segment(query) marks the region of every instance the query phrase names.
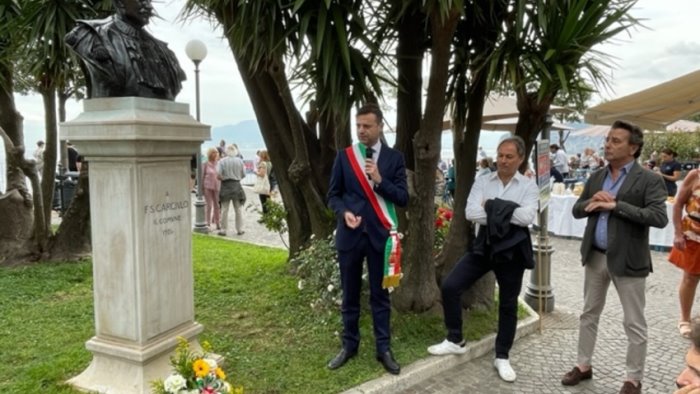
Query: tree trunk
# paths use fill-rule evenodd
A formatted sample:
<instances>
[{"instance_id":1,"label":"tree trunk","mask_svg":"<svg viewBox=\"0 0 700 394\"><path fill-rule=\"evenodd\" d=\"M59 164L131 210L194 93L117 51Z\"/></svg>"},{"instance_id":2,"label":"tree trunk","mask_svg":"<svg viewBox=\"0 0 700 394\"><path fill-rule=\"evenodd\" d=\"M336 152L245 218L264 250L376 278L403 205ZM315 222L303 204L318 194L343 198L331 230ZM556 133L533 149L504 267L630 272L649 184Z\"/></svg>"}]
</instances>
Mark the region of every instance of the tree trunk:
<instances>
[{"instance_id":1,"label":"tree trunk","mask_svg":"<svg viewBox=\"0 0 700 394\"><path fill-rule=\"evenodd\" d=\"M16 109L13 94L13 69L10 63L0 63L0 80L6 82L0 84L0 127L4 140L4 146L6 162L6 190L0 196L0 216L3 224L0 228L0 265L26 259L32 254L31 246L28 241L32 235L32 206L32 200L28 193L25 177L17 158L23 156L24 149L23 144L22 116ZM16 152L16 147L21 147L21 152Z\"/></svg>"},{"instance_id":2,"label":"tree trunk","mask_svg":"<svg viewBox=\"0 0 700 394\"><path fill-rule=\"evenodd\" d=\"M436 10L430 16L432 38L430 79L428 88L425 113L414 139L415 169L414 178L415 194L409 198L408 212L410 219L407 232L404 253L404 278L392 302L398 310L420 312L426 311L436 306L439 298L439 290L435 281L425 279L435 277L434 258L432 248L434 237L434 213L435 173L440 155L443 118L445 111L445 93L449 66L451 41L459 18L459 12L453 12L443 17Z\"/></svg>"},{"instance_id":3,"label":"tree trunk","mask_svg":"<svg viewBox=\"0 0 700 394\"><path fill-rule=\"evenodd\" d=\"M5 212L3 216L8 218L9 228L7 241L14 244L6 244L6 255L0 261L6 260L11 263L19 263L29 260L46 259L48 256L47 251L48 235L41 224L45 222L41 198L39 177L34 160L27 160L24 156L24 145L15 145L1 127L0 134L7 149L7 162L15 168L19 168L23 175L31 179L32 189L38 192L31 193L25 188L15 188L5 195L9 197L1 208ZM26 212L22 210L11 211L14 204L19 204L20 200L25 207L30 208L34 207L34 220L33 232L13 233L12 230L22 229L21 223L32 223L32 211Z\"/></svg>"},{"instance_id":4,"label":"tree trunk","mask_svg":"<svg viewBox=\"0 0 700 394\"><path fill-rule=\"evenodd\" d=\"M70 96L62 92L59 92L58 97L58 116L59 122L66 122L66 103ZM68 166L68 162L67 147L66 140L59 140L59 155L60 165L67 170Z\"/></svg>"},{"instance_id":5,"label":"tree trunk","mask_svg":"<svg viewBox=\"0 0 700 394\"><path fill-rule=\"evenodd\" d=\"M480 137L484 103L488 94L489 69L483 61L487 59L478 56L462 54L456 61L464 62L464 71L457 82L455 90L455 108L465 105L468 110L463 124L464 112L456 112L461 116L455 116L453 132L453 147L455 158L456 185L453 208L453 218L442 251L437 260L438 278L439 283L450 273L454 266L465 253L475 237L474 225L466 220L465 213L466 201L474 181L478 142ZM485 54L493 51L501 30L501 24L507 15L508 1L489 2L488 12L480 17L476 14L467 15L460 38L467 49L464 53ZM495 277L491 272L475 283L462 297L462 303L465 308L492 306L494 301ZM467 28L476 25L480 28Z\"/></svg>"},{"instance_id":6,"label":"tree trunk","mask_svg":"<svg viewBox=\"0 0 700 394\"><path fill-rule=\"evenodd\" d=\"M398 75L397 108L396 140L395 148L404 153L407 170L415 171L415 158L413 150L413 139L420 125L422 109L423 59L426 48L423 43L427 40L427 33L421 26L425 25L426 15L416 10L410 11L399 20L397 28L398 32L398 42L396 51Z\"/></svg>"},{"instance_id":7,"label":"tree trunk","mask_svg":"<svg viewBox=\"0 0 700 394\"><path fill-rule=\"evenodd\" d=\"M63 216L61 223L55 236L51 238L49 245L50 255L52 260L61 260L74 259L86 256L91 252L91 237L89 191L89 162L83 162L81 166L80 174L73 197L69 206Z\"/></svg>"},{"instance_id":8,"label":"tree trunk","mask_svg":"<svg viewBox=\"0 0 700 394\"><path fill-rule=\"evenodd\" d=\"M516 126L515 134L523 138L526 144L526 158L530 157L533 148L536 143L537 136L543 129L545 125L547 114L557 92L552 94L546 95L540 100L537 99L537 93L529 93L525 91L525 87L520 89L516 89L517 105L519 112L518 120ZM521 166L520 171L523 172L527 169L528 160L525 160Z\"/></svg>"},{"instance_id":9,"label":"tree trunk","mask_svg":"<svg viewBox=\"0 0 700 394\"><path fill-rule=\"evenodd\" d=\"M50 222L54 189L57 155L57 133L56 100L56 89L53 85L42 89L41 95L43 100L45 115L45 130L46 128L44 159L41 188L43 208L43 213L46 220L44 224L46 233L50 233Z\"/></svg>"},{"instance_id":10,"label":"tree trunk","mask_svg":"<svg viewBox=\"0 0 700 394\"><path fill-rule=\"evenodd\" d=\"M450 273L454 266L465 253L475 236L475 225L465 219L465 211L467 198L473 184L476 171L476 156L481 127L483 109L487 93L487 77L486 72L476 73L468 92L467 100L469 111L466 121L466 131L463 138L456 138L454 143L455 155L455 171L457 180L454 199L454 215L443 252L439 257L438 264L444 277ZM463 294L462 303L465 308L480 307L490 307L494 301L495 282L493 273L488 273Z\"/></svg>"},{"instance_id":11,"label":"tree trunk","mask_svg":"<svg viewBox=\"0 0 700 394\"><path fill-rule=\"evenodd\" d=\"M292 255L302 248L314 233L318 237L325 237L331 233L333 224L332 215L325 216L326 208L324 198L327 187L329 174L321 174L319 168L330 168L330 164L317 162L310 166L303 182L299 184L299 168L292 168L295 158L295 142L291 126L293 122L303 125L296 132L306 133L303 139L296 137L305 144L310 157L319 158L320 149L318 141L305 124L297 110L288 111L280 95L279 88L269 70L252 71L245 65L249 63L234 53L233 54L239 67L239 71L249 96L274 168L280 169L276 174L287 214L290 248ZM307 200L307 195L318 196Z\"/></svg>"}]
</instances>

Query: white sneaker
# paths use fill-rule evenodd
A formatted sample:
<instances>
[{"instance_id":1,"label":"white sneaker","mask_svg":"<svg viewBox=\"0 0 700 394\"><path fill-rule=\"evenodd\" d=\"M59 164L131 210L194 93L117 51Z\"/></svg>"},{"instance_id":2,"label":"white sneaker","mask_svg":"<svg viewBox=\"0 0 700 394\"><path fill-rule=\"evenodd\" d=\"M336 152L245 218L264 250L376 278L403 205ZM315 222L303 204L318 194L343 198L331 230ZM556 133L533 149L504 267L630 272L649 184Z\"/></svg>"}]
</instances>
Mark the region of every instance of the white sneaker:
<instances>
[{"instance_id":1,"label":"white sneaker","mask_svg":"<svg viewBox=\"0 0 700 394\"><path fill-rule=\"evenodd\" d=\"M428 347L428 352L433 355L463 354L466 353L467 349L464 345L461 346L446 339L441 343L434 345Z\"/></svg>"},{"instance_id":2,"label":"white sneaker","mask_svg":"<svg viewBox=\"0 0 700 394\"><path fill-rule=\"evenodd\" d=\"M511 367L510 363L508 359L504 359L496 358L494 361L494 366L497 370L500 378L507 382L514 382L516 379L516 374L512 367Z\"/></svg>"}]
</instances>

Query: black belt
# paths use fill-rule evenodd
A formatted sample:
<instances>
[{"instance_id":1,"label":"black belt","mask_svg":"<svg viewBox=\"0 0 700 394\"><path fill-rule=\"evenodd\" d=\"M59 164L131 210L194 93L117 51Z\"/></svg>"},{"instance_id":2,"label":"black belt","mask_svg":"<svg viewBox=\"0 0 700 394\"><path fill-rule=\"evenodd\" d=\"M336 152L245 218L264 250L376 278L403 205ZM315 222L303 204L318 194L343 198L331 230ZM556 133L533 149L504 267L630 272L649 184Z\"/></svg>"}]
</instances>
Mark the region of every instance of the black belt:
<instances>
[{"instance_id":1,"label":"black belt","mask_svg":"<svg viewBox=\"0 0 700 394\"><path fill-rule=\"evenodd\" d=\"M234 179L226 179L221 182L230 182L228 181L240 182L240 180Z\"/></svg>"},{"instance_id":2,"label":"black belt","mask_svg":"<svg viewBox=\"0 0 700 394\"><path fill-rule=\"evenodd\" d=\"M607 252L607 250L600 248L594 245L593 244L592 249L599 252L603 254L606 254Z\"/></svg>"}]
</instances>

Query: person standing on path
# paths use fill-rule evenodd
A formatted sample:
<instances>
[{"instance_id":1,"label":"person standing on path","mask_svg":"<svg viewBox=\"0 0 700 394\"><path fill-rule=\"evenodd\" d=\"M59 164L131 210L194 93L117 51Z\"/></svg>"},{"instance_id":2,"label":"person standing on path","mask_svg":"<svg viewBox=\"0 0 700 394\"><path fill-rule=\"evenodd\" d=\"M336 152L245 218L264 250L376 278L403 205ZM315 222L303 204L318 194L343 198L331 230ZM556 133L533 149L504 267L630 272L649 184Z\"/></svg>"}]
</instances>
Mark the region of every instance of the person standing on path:
<instances>
[{"instance_id":1,"label":"person standing on path","mask_svg":"<svg viewBox=\"0 0 700 394\"><path fill-rule=\"evenodd\" d=\"M674 228L674 238L673 247L668 258L669 261L683 270L683 276L679 288L680 318L678 325L680 335L686 338L690 337L691 332L690 321L692 308L700 275L700 170L696 169L691 171L686 175L674 203L672 221ZM686 215L682 217L685 209Z\"/></svg>"},{"instance_id":2,"label":"person standing on path","mask_svg":"<svg viewBox=\"0 0 700 394\"><path fill-rule=\"evenodd\" d=\"M497 172L477 177L468 197L466 209L466 219L480 224L472 250L462 257L444 281L441 288L447 338L438 344L428 347L428 353L435 355L462 354L467 351L462 330L463 325L461 299L462 294L484 275L490 271L495 273L499 289L499 318L495 349L496 357L494 363L500 378L508 382L515 382L516 374L509 362L509 352L513 344L517 325L517 308L524 270L534 268L531 239L528 227L535 219L538 209L539 190L534 180L519 173L518 169L525 159L526 151L523 139L516 136L501 140L497 148Z\"/></svg>"},{"instance_id":3,"label":"person standing on path","mask_svg":"<svg viewBox=\"0 0 700 394\"><path fill-rule=\"evenodd\" d=\"M205 212L207 227L210 227L213 222L217 230L220 230L220 207L219 198L221 181L218 179L217 166L219 159L219 154L217 148L209 148L207 152L207 162L203 165L201 177L205 201Z\"/></svg>"},{"instance_id":4,"label":"person standing on path","mask_svg":"<svg viewBox=\"0 0 700 394\"><path fill-rule=\"evenodd\" d=\"M561 383L566 386L573 386L592 378L592 359L596 341L599 320L605 304L607 291L611 281L615 285L623 311L623 324L627 338L626 374L620 394L632 394L641 393L643 373L647 349L647 325L644 313L646 276L652 271L652 262L649 247L649 226L663 228L668 222L665 204L667 193L663 180L656 174L643 168L636 160L640 155L644 143L642 130L638 126L622 121L615 121L606 137L604 155L608 165L592 174L572 210L574 218L588 218L581 246L582 262L584 266L584 305L580 319L577 366L563 376Z\"/></svg>"},{"instance_id":5,"label":"person standing on path","mask_svg":"<svg viewBox=\"0 0 700 394\"><path fill-rule=\"evenodd\" d=\"M259 177L263 177L267 176L271 187L271 180L272 164L267 150L260 150L258 155L259 157L259 161L256 168L256 175ZM263 214L267 213L270 210L267 206L267 202L270 198L270 194L272 189L272 188L266 193L258 193L262 209Z\"/></svg>"},{"instance_id":6,"label":"person standing on path","mask_svg":"<svg viewBox=\"0 0 700 394\"><path fill-rule=\"evenodd\" d=\"M372 315L377 359L390 374L400 374L400 366L395 360L390 347L390 302L389 289L397 286L400 278L400 248L395 205L402 207L408 203L408 191L404 158L400 152L382 144L379 138L383 128L383 116L379 107L368 103L357 111L356 120L358 143L338 152L333 167L327 197L329 206L335 214L337 220L336 243L343 296L341 310L343 324L342 349L326 366L333 370L341 367L357 354L360 341L359 325L363 262L367 260L370 291L370 304ZM392 251L385 258L385 250Z\"/></svg>"},{"instance_id":7,"label":"person standing on path","mask_svg":"<svg viewBox=\"0 0 700 394\"><path fill-rule=\"evenodd\" d=\"M676 161L676 155L674 151L669 148L665 148L661 150L660 156L661 160L661 164L653 169L663 177L668 192L668 196L675 197L677 190L677 186L676 182L680 179L682 167L680 163Z\"/></svg>"},{"instance_id":8,"label":"person standing on path","mask_svg":"<svg viewBox=\"0 0 700 394\"><path fill-rule=\"evenodd\" d=\"M550 147L550 155L552 163L552 168L555 168L563 178L569 178L569 168L568 159L566 153L556 144L551 144Z\"/></svg>"},{"instance_id":9,"label":"person standing on path","mask_svg":"<svg viewBox=\"0 0 700 394\"><path fill-rule=\"evenodd\" d=\"M233 145L228 145L226 149L226 157L218 162L217 169L218 176L221 181L221 187L219 197L222 208L221 228L217 235L226 236L228 227L228 212L230 204L233 203L235 214L235 224L238 235L244 235L243 224L243 218L241 208L245 203L246 196L240 182L245 176L245 167L243 161L237 157L238 151Z\"/></svg>"}]
</instances>

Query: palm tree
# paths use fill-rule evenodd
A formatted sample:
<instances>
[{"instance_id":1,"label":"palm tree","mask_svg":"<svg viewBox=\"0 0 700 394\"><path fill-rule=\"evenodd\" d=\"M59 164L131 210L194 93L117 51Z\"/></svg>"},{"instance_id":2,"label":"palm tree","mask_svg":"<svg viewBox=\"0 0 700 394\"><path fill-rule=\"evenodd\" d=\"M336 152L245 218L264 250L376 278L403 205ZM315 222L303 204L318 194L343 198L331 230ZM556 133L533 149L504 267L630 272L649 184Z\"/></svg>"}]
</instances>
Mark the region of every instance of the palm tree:
<instances>
[{"instance_id":1,"label":"palm tree","mask_svg":"<svg viewBox=\"0 0 700 394\"><path fill-rule=\"evenodd\" d=\"M0 116L3 120L2 126L8 133L15 146L23 145L21 130L21 117L14 108L13 93L16 88L23 91L33 90L41 94L44 103L46 136L45 141L44 165L41 187L34 187L34 214L32 242L22 254L49 258L51 253L49 249L60 250L63 256L85 252L89 247L89 222L84 215L79 215L77 224L66 214L61 227L74 229L63 233L67 241L57 238L50 241L50 222L58 142L57 93L62 92L63 97L69 86L74 86L78 77L76 64L63 42L63 37L73 26L76 19L89 19L98 15L96 10L102 10L112 2L101 0L80 0L64 1L26 0L21 3L10 0L9 7L0 6L0 21L5 18L0 25L0 31L4 30L2 35L11 45L3 46L0 52L0 78L3 104L7 103L7 113L0 109ZM76 207L76 211L87 212L87 194L82 193L83 197L75 200L82 202L83 208ZM30 215L21 223L16 223L8 231L16 231L32 219ZM24 173L17 176L23 180L25 175L32 177L27 166ZM61 109L61 113L65 114L65 109ZM15 184L8 182L8 187Z\"/></svg>"},{"instance_id":2,"label":"palm tree","mask_svg":"<svg viewBox=\"0 0 700 394\"><path fill-rule=\"evenodd\" d=\"M336 149L350 143L349 115L352 104L374 98L369 86L378 92L380 88L370 57L366 55L375 45L366 38L367 27L363 15L370 12L362 0L344 1L323 1L301 0L293 2L264 1L254 2L234 2L219 0L188 0L185 11L186 18L202 13L220 24L228 41L250 98L274 167L281 170L276 172L288 217L291 251L296 252L309 240L312 234L322 238L332 231L333 219L325 204L325 196ZM295 105L290 86L299 83L309 107L305 117Z\"/></svg>"},{"instance_id":3,"label":"palm tree","mask_svg":"<svg viewBox=\"0 0 700 394\"><path fill-rule=\"evenodd\" d=\"M560 90L565 93L580 86L587 77L596 87L605 84L603 69L611 66L593 47L609 40L639 23L629 12L637 0L571 0L552 2L541 0L516 0L509 18L503 42L495 53L492 69L497 81L515 90L520 114L515 133L525 139L529 154L537 135L544 125L547 112Z\"/></svg>"}]
</instances>

